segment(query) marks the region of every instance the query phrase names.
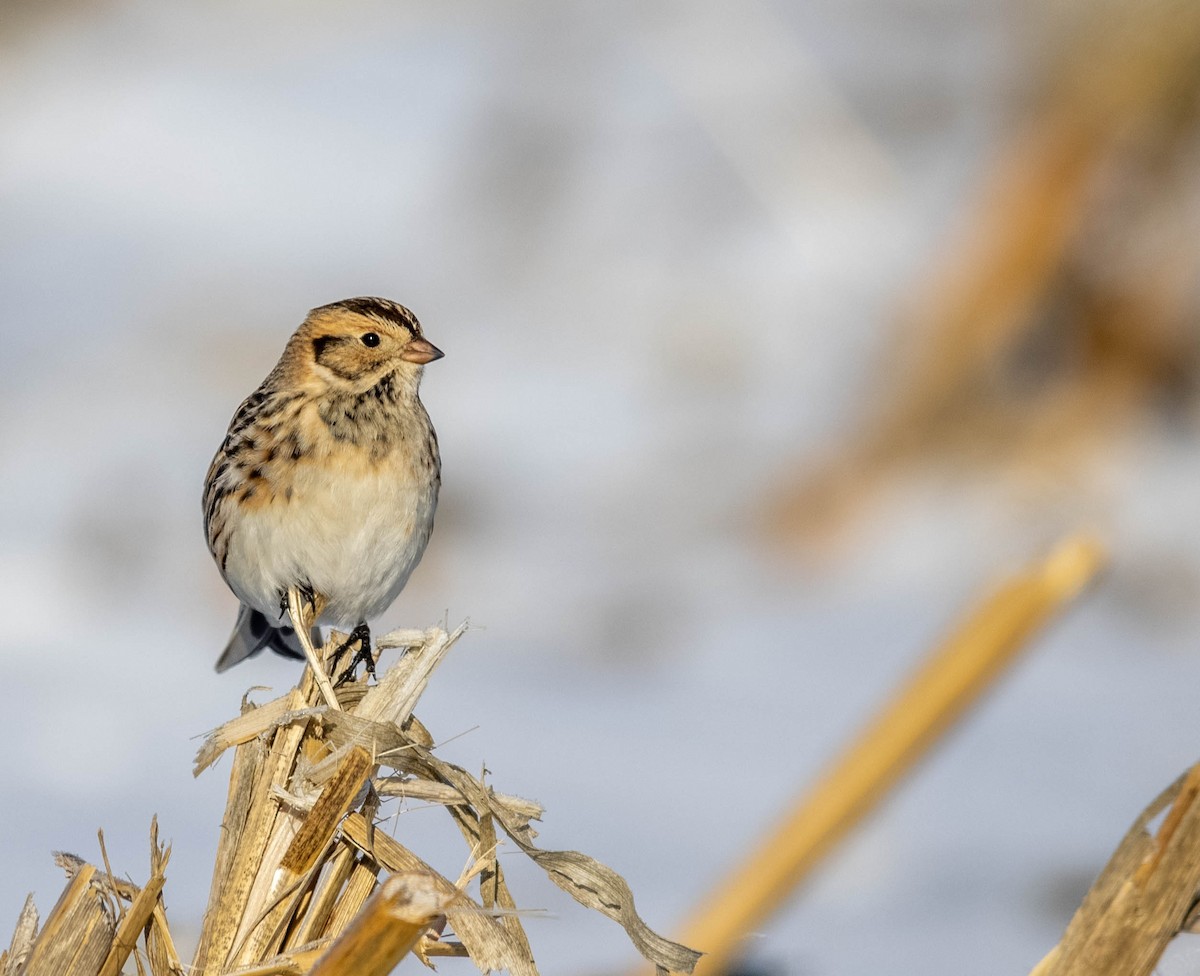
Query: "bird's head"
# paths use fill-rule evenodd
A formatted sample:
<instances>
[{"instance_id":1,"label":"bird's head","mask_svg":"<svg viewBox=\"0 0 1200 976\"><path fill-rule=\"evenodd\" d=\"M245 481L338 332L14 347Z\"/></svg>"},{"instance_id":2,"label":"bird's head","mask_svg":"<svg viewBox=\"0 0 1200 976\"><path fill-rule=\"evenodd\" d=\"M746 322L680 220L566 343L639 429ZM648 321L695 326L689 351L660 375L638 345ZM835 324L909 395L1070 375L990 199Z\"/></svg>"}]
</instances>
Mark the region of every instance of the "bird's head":
<instances>
[{"instance_id":1,"label":"bird's head","mask_svg":"<svg viewBox=\"0 0 1200 976\"><path fill-rule=\"evenodd\" d=\"M420 324L413 312L401 305L382 298L363 297L344 300L313 309L289 342L285 358L308 381L329 390L360 392L370 389L391 373L415 391L425 364L440 358L445 354L423 337Z\"/></svg>"}]
</instances>

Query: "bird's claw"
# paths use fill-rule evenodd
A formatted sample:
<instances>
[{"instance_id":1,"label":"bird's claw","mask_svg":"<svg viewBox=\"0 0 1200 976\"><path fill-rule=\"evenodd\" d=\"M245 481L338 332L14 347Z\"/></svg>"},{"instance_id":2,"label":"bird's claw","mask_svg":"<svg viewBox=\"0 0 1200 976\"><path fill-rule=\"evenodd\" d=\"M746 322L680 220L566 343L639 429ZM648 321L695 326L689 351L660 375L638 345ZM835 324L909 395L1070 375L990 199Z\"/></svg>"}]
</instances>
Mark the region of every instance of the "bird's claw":
<instances>
[{"instance_id":1,"label":"bird's claw","mask_svg":"<svg viewBox=\"0 0 1200 976\"><path fill-rule=\"evenodd\" d=\"M375 663L371 651L370 631L366 623L360 623L353 629L344 642L337 647L330 660L330 670L335 670L342 657L351 646L357 644L358 646L348 666L338 677L334 686L339 687L349 681L355 680L357 667L362 662L367 673L374 676L375 672Z\"/></svg>"},{"instance_id":2,"label":"bird's claw","mask_svg":"<svg viewBox=\"0 0 1200 976\"><path fill-rule=\"evenodd\" d=\"M310 583L305 582L295 584L295 588L299 593L302 603L306 605L310 615L315 615L317 604L315 591ZM283 590L280 597L280 620L290 613L289 597L290 590Z\"/></svg>"}]
</instances>

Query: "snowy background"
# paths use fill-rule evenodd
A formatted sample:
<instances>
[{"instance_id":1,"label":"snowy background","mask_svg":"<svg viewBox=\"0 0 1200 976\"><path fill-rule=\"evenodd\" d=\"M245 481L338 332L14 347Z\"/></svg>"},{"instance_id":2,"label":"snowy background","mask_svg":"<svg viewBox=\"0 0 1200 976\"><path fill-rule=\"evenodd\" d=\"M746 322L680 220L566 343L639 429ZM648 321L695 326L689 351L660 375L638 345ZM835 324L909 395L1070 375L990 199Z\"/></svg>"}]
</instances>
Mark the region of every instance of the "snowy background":
<instances>
[{"instance_id":1,"label":"snowy background","mask_svg":"<svg viewBox=\"0 0 1200 976\"><path fill-rule=\"evenodd\" d=\"M1033 3L943 0L609 4L150 2L103 3L8 3L0 27L0 678L9 746L0 755L0 927L6 935L28 890L48 912L62 884L51 849L97 858L97 826L118 869L144 878L150 815L174 846L166 896L174 928L195 931L204 908L228 765L192 780L196 737L233 714L247 686L288 687L295 666L265 657L218 677L211 669L236 613L202 542L199 495L205 470L235 407L266 372L309 307L357 294L384 294L412 307L447 358L428 369L423 395L443 443L445 490L429 554L383 626L473 621L418 710L452 759L546 805L545 845L587 850L626 875L648 922L668 935L966 605L995 579L1080 524L1096 525L1115 552L1116 568L749 945L759 971L772 974L1025 973L1054 942L1095 873L1141 807L1198 755L1197 443L1140 431L1112 443L1074 487L1075 507L1029 505L1004 486L917 476L896 484L863 517L838 559L790 561L763 547L760 513L779 483L850 429L892 338L897 295L927 265L1019 102L1039 23ZM544 973L621 972L637 958L616 925L576 907L514 854L507 860L518 902L552 912L527 926ZM432 808L403 814L399 834L452 875L466 856L448 822ZM1185 957L1164 972L1199 972Z\"/></svg>"}]
</instances>

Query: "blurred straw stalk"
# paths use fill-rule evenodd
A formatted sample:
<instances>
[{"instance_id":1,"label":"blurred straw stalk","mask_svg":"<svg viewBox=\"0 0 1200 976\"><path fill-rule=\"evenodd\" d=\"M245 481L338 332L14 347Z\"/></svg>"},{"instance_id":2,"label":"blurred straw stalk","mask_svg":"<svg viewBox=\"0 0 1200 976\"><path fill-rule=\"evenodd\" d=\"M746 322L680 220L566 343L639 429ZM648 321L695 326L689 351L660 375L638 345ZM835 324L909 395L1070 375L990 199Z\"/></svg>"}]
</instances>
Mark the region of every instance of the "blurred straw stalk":
<instances>
[{"instance_id":1,"label":"blurred straw stalk","mask_svg":"<svg viewBox=\"0 0 1200 976\"><path fill-rule=\"evenodd\" d=\"M1195 246L1200 220L1200 111L1200 6L1183 0L1164 0L1132 5L1110 1L1074 7L1022 124L997 152L973 202L966 207L952 244L925 279L917 283L858 432L810 475L811 465L774 499L772 529L797 542L835 531L898 467L948 457L979 466L1034 470L1078 464L1097 443L1101 445L1163 407L1189 406L1200 376L1200 336L1195 325L1200 307L1200 251Z\"/></svg>"},{"instance_id":2,"label":"blurred straw stalk","mask_svg":"<svg viewBox=\"0 0 1200 976\"><path fill-rule=\"evenodd\" d=\"M1003 582L960 623L870 720L844 752L774 829L763 837L752 854L722 881L684 927L682 940L703 950L696 976L720 976L741 951L744 938L767 923L819 863L872 811L1013 663L1032 638L1084 591L1106 562L1102 549L1094 539L1082 534L1065 540L1049 555Z\"/></svg>"},{"instance_id":3,"label":"blurred straw stalk","mask_svg":"<svg viewBox=\"0 0 1200 976\"><path fill-rule=\"evenodd\" d=\"M536 976L538 969L497 855L503 835L579 902L616 920L648 962L673 972L691 973L698 954L655 934L634 910L632 894L621 876L583 853L539 849L531 823L543 813L537 803L504 794L433 754L433 739L412 712L434 669L466 629L465 623L454 630L397 631L378 640L375 651L401 647L405 654L372 684L367 674L336 686L328 678L341 635L316 648L297 688L259 707L243 700L242 713L210 734L195 759L197 775L230 748L234 755L207 911L192 966L184 967L174 949L161 900L168 854L157 846L153 830L151 879L141 890L73 857L64 862L72 879L40 932L33 902L27 902L9 950L0 959L0 976L115 976L132 953L139 972L160 976L300 976L384 976L410 951L426 964L434 956L467 956L481 971L506 970L514 976ZM469 849L469 866L457 880L443 876L403 845L374 826L386 797L411 797L443 806ZM310 633L314 609L290 593L293 622L301 635Z\"/></svg>"}]
</instances>

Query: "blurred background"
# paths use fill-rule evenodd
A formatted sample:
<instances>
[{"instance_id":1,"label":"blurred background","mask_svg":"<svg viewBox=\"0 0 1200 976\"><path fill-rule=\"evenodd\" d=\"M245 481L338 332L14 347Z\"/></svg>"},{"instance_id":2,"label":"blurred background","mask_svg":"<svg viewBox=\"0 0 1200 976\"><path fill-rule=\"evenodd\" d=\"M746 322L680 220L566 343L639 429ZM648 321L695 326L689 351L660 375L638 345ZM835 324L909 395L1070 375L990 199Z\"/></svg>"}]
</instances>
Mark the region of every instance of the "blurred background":
<instances>
[{"instance_id":1,"label":"blurred background","mask_svg":"<svg viewBox=\"0 0 1200 976\"><path fill-rule=\"evenodd\" d=\"M236 612L202 542L199 495L206 467L238 402L258 384L309 307L358 294L381 294L411 305L446 358L427 371L423 395L443 443L445 489L426 559L382 627L471 619L474 627L442 668L419 709L449 758L547 806L542 843L590 852L626 875L647 921L669 934L919 657L990 583L1076 527L1095 529L1114 554L1109 576L746 948L754 971L771 974L1027 972L1051 945L1132 818L1199 753L1200 451L1197 447L1200 7L1177 0L1141 4L959 0L443 4L6 0L0 23L0 679L9 745L0 755L0 927L5 937L30 889L45 913L63 884L49 851L65 848L95 861L100 826L117 871L145 877L150 814L175 846L166 889L173 930L200 924L229 767L191 779L196 737L232 715L250 684L286 689L296 666L265 656L220 677L211 671ZM637 958L617 925L579 909L513 853L506 868L519 903L550 912L527 926L544 973L621 972ZM412 808L390 827L443 871L455 876L467 854L440 811ZM1200 972L1196 950L1178 950L1162 972Z\"/></svg>"}]
</instances>

